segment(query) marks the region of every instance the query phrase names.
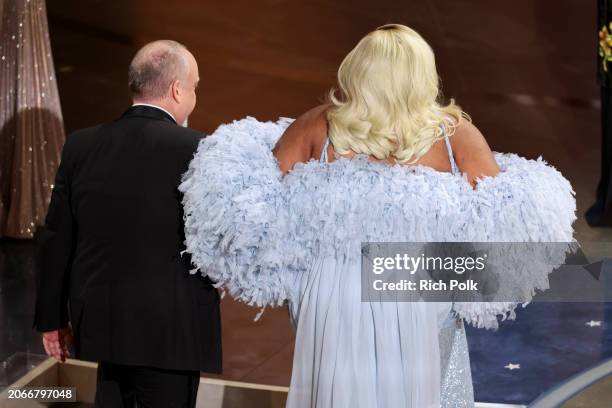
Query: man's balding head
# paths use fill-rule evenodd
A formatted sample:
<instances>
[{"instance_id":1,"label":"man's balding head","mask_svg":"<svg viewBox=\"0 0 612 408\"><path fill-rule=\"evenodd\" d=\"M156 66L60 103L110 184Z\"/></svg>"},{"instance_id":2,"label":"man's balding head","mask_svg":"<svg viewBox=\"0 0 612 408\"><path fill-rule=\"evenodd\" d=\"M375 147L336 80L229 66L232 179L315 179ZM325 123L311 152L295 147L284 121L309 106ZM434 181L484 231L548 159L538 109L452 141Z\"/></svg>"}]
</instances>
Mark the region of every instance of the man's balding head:
<instances>
[{"instance_id":1,"label":"man's balding head","mask_svg":"<svg viewBox=\"0 0 612 408\"><path fill-rule=\"evenodd\" d=\"M141 48L134 57L129 67L128 76L130 89L134 97L141 99L156 99L163 98L166 94L172 81L187 76L188 67L186 55L187 49L181 44L177 42L169 40L158 40L150 43Z\"/></svg>"},{"instance_id":2,"label":"man's balding head","mask_svg":"<svg viewBox=\"0 0 612 408\"><path fill-rule=\"evenodd\" d=\"M159 40L147 44L136 53L129 67L128 74L129 87L135 102L147 103L153 103L171 112L179 124L183 123L192 111L195 105L195 89L199 80L196 60L185 46L175 41L169 40Z\"/></svg>"}]
</instances>

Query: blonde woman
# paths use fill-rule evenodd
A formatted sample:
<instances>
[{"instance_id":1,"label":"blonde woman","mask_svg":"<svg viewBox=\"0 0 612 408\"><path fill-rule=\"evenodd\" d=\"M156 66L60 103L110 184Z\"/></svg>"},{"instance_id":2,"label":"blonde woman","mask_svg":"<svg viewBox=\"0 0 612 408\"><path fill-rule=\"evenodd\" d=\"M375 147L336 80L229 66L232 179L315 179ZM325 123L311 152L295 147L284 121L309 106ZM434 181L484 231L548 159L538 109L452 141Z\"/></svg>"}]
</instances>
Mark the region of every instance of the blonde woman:
<instances>
[{"instance_id":1,"label":"blonde woman","mask_svg":"<svg viewBox=\"0 0 612 408\"><path fill-rule=\"evenodd\" d=\"M473 185L479 177L497 175L499 168L484 137L454 101L444 106L439 100L439 82L433 51L417 32L405 26L392 24L383 26L366 36L345 58L338 71L338 90L331 90L328 104L316 107L298 118L285 132L274 149L284 174L292 169L296 163L327 157L329 162L338 157L352 157L356 154L367 155L371 160L404 165L424 165L445 173L459 169Z\"/></svg>"},{"instance_id":2,"label":"blonde woman","mask_svg":"<svg viewBox=\"0 0 612 408\"><path fill-rule=\"evenodd\" d=\"M383 26L365 36L345 58L338 72L338 90L330 92L328 104L314 108L294 121L287 119L262 124L251 117L223 126L201 143L180 188L184 195L187 248L197 269L217 282L237 299L258 306L287 304L297 333L288 407L406 408L473 407L474 403L464 322L486 328L497 328L499 318L513 318L516 303L446 303L366 301L362 300L361 242L526 241L571 241L575 206L572 188L562 175L543 161L526 160L515 155L493 154L482 135L455 103L442 103L433 51L420 35L410 28L396 24ZM542 272L507 278L512 285L542 286Z\"/></svg>"},{"instance_id":3,"label":"blonde woman","mask_svg":"<svg viewBox=\"0 0 612 408\"><path fill-rule=\"evenodd\" d=\"M274 148L282 172L286 174L296 165L313 159L325 162L362 155L370 161L409 166L420 165L445 173L463 173L473 186L480 177L497 175L499 168L483 135L453 101L445 105L439 99L439 81L432 49L417 32L403 25L384 25L366 36L345 58L338 71L338 89L329 92L329 103L312 109L301 116L288 127ZM435 355L428 356L429 367L418 369L414 361L392 362L392 356L384 367L377 368L378 381L388 384L362 393L359 379L351 377L350 372L341 372L342 379L329 383L327 378L313 382L295 377L302 375L302 367L308 366L307 375L316 371L316 354L305 350L325 349L325 338L313 339L310 332L316 333L316 320L304 330L306 318L302 317L302 327L298 327L298 339L292 385L291 406L308 406L309 393L317 395L322 391L326 397L312 401L327 407L323 402L334 394L334 384L342 384L339 388L352 395L348 399L351 403L370 399L371 403L363 406L395 407L414 406L438 406L434 398L437 374L433 374ZM456 386L439 401L449 407L474 406L465 333L462 328L457 332L442 331L453 340L463 357L461 373L453 373ZM410 375L410 370L422 378L413 382L413 388L428 390L431 398L401 394ZM300 303L319 302L324 304L307 304L319 312L329 313L328 299L305 297ZM403 344L396 342L390 356L404 347L416 348L418 344ZM381 315L387 312L397 314L394 306L382 305ZM330 339L336 349L343 347L346 340ZM441 325L452 328L452 317ZM394 331L399 335L403 325L399 322ZM292 307L296 320L300 321L299 311ZM377 334L375 329L374 337L389 335L382 330ZM451 351L448 346L441 353L448 355ZM349 317L338 312L337 319ZM436 304L430 304L430 310L435 311ZM362 361L353 368L358 372ZM400 304L399 309L413 306ZM404 240L413 239L407 235Z\"/></svg>"}]
</instances>

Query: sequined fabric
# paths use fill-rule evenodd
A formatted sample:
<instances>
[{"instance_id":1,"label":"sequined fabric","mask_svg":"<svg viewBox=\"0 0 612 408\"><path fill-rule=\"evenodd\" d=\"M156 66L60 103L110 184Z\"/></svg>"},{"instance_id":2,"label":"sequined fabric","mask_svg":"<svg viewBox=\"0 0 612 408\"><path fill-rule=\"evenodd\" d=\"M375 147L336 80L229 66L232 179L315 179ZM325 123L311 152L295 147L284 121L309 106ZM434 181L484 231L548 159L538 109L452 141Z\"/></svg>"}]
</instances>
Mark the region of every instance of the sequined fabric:
<instances>
[{"instance_id":1,"label":"sequined fabric","mask_svg":"<svg viewBox=\"0 0 612 408\"><path fill-rule=\"evenodd\" d=\"M0 236L19 238L32 238L36 226L43 224L65 136L49 38L45 2L41 0L0 0L0 100Z\"/></svg>"},{"instance_id":2,"label":"sequined fabric","mask_svg":"<svg viewBox=\"0 0 612 408\"><path fill-rule=\"evenodd\" d=\"M441 375L441 390L440 403L442 408L474 408L474 399L468 347L463 321L450 315L439 332Z\"/></svg>"}]
</instances>

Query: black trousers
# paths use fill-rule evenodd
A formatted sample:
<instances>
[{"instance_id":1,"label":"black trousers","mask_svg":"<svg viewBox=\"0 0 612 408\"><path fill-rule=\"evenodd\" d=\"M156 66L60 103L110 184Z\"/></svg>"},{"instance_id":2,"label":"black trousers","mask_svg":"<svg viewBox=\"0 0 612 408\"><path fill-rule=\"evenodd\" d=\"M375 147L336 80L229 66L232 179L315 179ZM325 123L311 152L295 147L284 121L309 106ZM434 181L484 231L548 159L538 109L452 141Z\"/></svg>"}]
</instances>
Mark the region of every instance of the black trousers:
<instances>
[{"instance_id":1,"label":"black trousers","mask_svg":"<svg viewBox=\"0 0 612 408\"><path fill-rule=\"evenodd\" d=\"M120 365L102 362L98 364L97 379L97 385L95 403L95 408L195 408L200 376L198 371L182 371L168 370L145 367Z\"/></svg>"},{"instance_id":2,"label":"black trousers","mask_svg":"<svg viewBox=\"0 0 612 408\"><path fill-rule=\"evenodd\" d=\"M599 184L597 190L595 203L586 212L585 217L589 225L594 226L612 226L612 127L612 87L601 86L601 134L602 138L601 153L601 172Z\"/></svg>"}]
</instances>

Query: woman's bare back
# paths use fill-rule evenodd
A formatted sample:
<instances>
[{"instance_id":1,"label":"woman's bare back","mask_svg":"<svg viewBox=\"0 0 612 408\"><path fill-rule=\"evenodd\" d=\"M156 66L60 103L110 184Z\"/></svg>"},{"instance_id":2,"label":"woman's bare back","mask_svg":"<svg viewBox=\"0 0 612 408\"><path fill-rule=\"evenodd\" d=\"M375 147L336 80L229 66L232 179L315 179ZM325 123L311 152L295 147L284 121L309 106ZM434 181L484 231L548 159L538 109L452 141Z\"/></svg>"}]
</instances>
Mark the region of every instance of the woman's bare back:
<instances>
[{"instance_id":1,"label":"woman's bare back","mask_svg":"<svg viewBox=\"0 0 612 408\"><path fill-rule=\"evenodd\" d=\"M287 129L278 142L274 149L274 153L280 164L281 169L284 175L289 171L299 162L307 162L312 159L318 160L321 156L323 147L328 136L328 126L326 114L328 106L322 105L308 111L293 122ZM456 163L460 172L465 173L471 184L475 185L476 179L485 176L494 176L499 172L499 168L484 137L476 127L468 121L462 120L452 137L449 138ZM413 164L407 165L421 165L429 167L441 172L451 172L451 166L444 138L433 144L431 148ZM340 157L352 158L356 153L344 154L338 154L329 142L327 154L329 163ZM381 160L369 155L369 160L375 162L384 162L391 165L397 163L393 157Z\"/></svg>"}]
</instances>

